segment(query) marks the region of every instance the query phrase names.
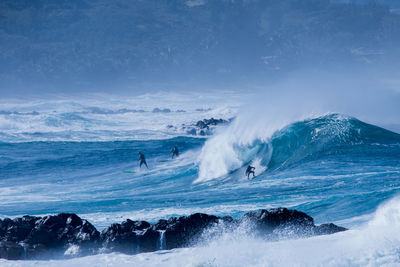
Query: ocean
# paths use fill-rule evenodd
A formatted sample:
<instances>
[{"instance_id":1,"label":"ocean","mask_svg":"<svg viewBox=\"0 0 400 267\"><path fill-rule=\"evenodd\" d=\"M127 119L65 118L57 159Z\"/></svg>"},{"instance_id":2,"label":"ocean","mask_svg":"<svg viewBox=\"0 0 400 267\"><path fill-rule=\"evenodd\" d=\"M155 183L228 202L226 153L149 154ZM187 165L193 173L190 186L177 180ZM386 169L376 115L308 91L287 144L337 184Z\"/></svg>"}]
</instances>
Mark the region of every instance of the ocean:
<instances>
[{"instance_id":1,"label":"ocean","mask_svg":"<svg viewBox=\"0 0 400 267\"><path fill-rule=\"evenodd\" d=\"M285 207L302 211L313 217L317 224L332 222L351 230L331 235L297 239L265 240L251 234L248 229L241 229L212 240L203 240L193 247L129 255L115 253L48 261L14 261L0 260L0 266L240 266L400 266L400 134L362 120L349 114L331 112L304 114L294 119L259 122L264 118L249 119L245 111L245 95L227 91L219 94L208 93L196 94L161 93L122 98L102 95L89 98L58 98L23 101L13 100L0 102L0 218L27 215L43 215L70 212L90 221L100 231L113 223L119 223L126 219L145 220L152 223L174 216L190 215L196 212L238 218L245 212L268 208ZM197 121L211 118L227 120L229 124L218 125L203 134L195 126ZM138 168L138 151L145 155L149 168ZM255 166L256 177L249 179L244 175L247 165ZM180 149L180 156L172 159L169 152L175 145Z\"/></svg>"}]
</instances>

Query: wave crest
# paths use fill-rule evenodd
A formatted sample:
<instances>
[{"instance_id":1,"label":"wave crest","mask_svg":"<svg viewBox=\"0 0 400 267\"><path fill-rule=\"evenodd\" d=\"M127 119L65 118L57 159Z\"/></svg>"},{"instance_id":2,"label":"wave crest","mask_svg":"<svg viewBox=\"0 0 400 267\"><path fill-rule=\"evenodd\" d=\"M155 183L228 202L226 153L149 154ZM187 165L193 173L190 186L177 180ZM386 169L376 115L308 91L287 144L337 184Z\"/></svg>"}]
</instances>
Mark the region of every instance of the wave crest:
<instances>
[{"instance_id":1,"label":"wave crest","mask_svg":"<svg viewBox=\"0 0 400 267\"><path fill-rule=\"evenodd\" d=\"M258 164L258 170L275 170L285 168L301 161L310 156L320 153L339 153L344 146L370 143L388 143L393 142L400 143L400 135L370 124L365 123L355 118L338 114L330 114L319 117L296 122L283 127L271 128L266 127L264 133L257 129L258 125L241 124L240 118L224 131L207 141L203 148L199 158L199 178L194 182L203 182L221 177L248 164Z\"/></svg>"}]
</instances>

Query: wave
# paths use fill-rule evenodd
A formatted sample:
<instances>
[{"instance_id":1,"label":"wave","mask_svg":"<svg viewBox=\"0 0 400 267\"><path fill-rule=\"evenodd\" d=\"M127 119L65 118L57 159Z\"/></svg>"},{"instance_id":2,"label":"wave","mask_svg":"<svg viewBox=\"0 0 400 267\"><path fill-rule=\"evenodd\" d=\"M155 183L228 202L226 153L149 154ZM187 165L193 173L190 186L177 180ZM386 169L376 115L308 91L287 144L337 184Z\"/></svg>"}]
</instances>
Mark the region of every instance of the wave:
<instances>
[{"instance_id":1,"label":"wave","mask_svg":"<svg viewBox=\"0 0 400 267\"><path fill-rule=\"evenodd\" d=\"M67 141L104 141L127 140L143 140L168 138L187 134L188 129L184 128L185 125L192 125L205 118L219 118L228 119L236 115L237 103L231 101L220 104L222 96L210 95L205 95L193 105L193 99L197 94L180 95L171 93L151 94L126 98L118 97L102 98L90 97L82 99L52 99L33 101L23 103L0 101L0 142Z\"/></svg>"},{"instance_id":2,"label":"wave","mask_svg":"<svg viewBox=\"0 0 400 267\"><path fill-rule=\"evenodd\" d=\"M379 266L384 265L397 266L399 261L398 255L400 242L400 197L395 197L378 208L370 221L358 228L333 235L294 240L283 240L276 242L269 242L260 238L251 237L247 229L242 229L234 233L227 233L220 238L209 242L206 246L194 248L189 251L179 251L174 257L170 255L168 263L181 260L181 255L191 259L194 266L211 262L217 266L247 265L254 266L371 266ZM154 257L161 260L162 255Z\"/></svg>"},{"instance_id":3,"label":"wave","mask_svg":"<svg viewBox=\"0 0 400 267\"><path fill-rule=\"evenodd\" d=\"M239 128L237 122L232 125L225 131L207 141L199 158L199 177L194 182L203 182L222 177L237 170L248 164L254 165L258 171L257 176L263 172L284 169L307 159L317 158L324 155L362 152L354 149L357 146L379 144L400 144L400 135L384 129L361 121L355 118L338 114L329 114L323 116L292 123L275 131L268 137L271 130L267 131L265 135L261 134L258 129L252 129L258 126ZM349 151L345 149L353 148Z\"/></svg>"}]
</instances>

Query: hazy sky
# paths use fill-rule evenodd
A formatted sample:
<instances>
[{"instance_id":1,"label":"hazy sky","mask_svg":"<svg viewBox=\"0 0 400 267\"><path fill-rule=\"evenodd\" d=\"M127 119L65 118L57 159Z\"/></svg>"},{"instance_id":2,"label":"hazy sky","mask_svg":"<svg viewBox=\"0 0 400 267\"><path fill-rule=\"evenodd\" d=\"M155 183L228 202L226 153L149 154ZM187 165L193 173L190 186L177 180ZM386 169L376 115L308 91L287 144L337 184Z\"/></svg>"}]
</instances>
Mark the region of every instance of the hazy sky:
<instances>
[{"instance_id":1,"label":"hazy sky","mask_svg":"<svg viewBox=\"0 0 400 267\"><path fill-rule=\"evenodd\" d=\"M260 88L267 90L273 84L290 79L303 71L322 71L326 73L334 72L338 78L342 73L350 77L352 72L357 72L356 79L364 79L362 73L369 77L372 73L375 80L386 80L396 91L399 63L397 59L400 54L400 15L395 15L388 6L333 4L329 0L235 1L186 1L182 0L160 1L97 0L49 1L39 1L5 0L0 3L0 89L3 96L17 97L22 96L38 97L57 94L73 94L102 92L118 94L139 94L161 90L172 91L229 89L251 91ZM325 80L331 86L335 81ZM297 88L300 93L305 88Z\"/></svg>"}]
</instances>

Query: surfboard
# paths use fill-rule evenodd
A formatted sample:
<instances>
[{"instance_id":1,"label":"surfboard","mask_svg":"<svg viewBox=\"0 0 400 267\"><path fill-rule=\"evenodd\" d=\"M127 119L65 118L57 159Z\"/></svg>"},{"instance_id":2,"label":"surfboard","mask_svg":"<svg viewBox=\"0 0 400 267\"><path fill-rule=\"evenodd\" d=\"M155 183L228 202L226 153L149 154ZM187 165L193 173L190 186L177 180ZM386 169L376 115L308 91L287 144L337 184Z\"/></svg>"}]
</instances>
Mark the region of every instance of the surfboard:
<instances>
[{"instance_id":1,"label":"surfboard","mask_svg":"<svg viewBox=\"0 0 400 267\"><path fill-rule=\"evenodd\" d=\"M254 177L252 176L249 178L248 179L246 175L246 179L250 181L251 180L255 179L257 176L256 174Z\"/></svg>"},{"instance_id":2,"label":"surfboard","mask_svg":"<svg viewBox=\"0 0 400 267\"><path fill-rule=\"evenodd\" d=\"M127 170L122 172L126 173L136 173L136 171L130 170Z\"/></svg>"}]
</instances>

